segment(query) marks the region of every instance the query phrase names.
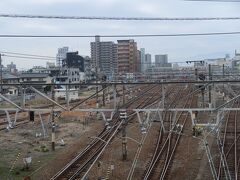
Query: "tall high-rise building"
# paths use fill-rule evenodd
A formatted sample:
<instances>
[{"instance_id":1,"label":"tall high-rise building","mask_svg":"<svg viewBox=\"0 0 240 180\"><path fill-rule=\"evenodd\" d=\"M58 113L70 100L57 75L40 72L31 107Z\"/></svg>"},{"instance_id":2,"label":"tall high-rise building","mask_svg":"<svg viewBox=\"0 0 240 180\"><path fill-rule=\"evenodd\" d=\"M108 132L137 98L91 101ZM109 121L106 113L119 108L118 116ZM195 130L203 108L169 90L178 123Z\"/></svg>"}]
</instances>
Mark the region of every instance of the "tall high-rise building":
<instances>
[{"instance_id":1,"label":"tall high-rise building","mask_svg":"<svg viewBox=\"0 0 240 180\"><path fill-rule=\"evenodd\" d=\"M8 72L12 73L16 73L17 71L16 64L12 64L14 63L12 61L11 64L8 64L6 69L7 69Z\"/></svg>"},{"instance_id":2,"label":"tall high-rise building","mask_svg":"<svg viewBox=\"0 0 240 180\"><path fill-rule=\"evenodd\" d=\"M138 58L137 43L132 39L128 40L118 40L117 54L118 60L118 72L119 74L134 73L138 71L138 63L139 65Z\"/></svg>"},{"instance_id":3,"label":"tall high-rise building","mask_svg":"<svg viewBox=\"0 0 240 180\"><path fill-rule=\"evenodd\" d=\"M166 54L162 55L155 55L155 66L158 67L171 67L171 63L168 63L168 55Z\"/></svg>"},{"instance_id":4,"label":"tall high-rise building","mask_svg":"<svg viewBox=\"0 0 240 180\"><path fill-rule=\"evenodd\" d=\"M62 62L65 58L66 60L66 55L69 50L69 47L64 47L62 48L58 48L58 52L56 56L56 65L58 66L62 66Z\"/></svg>"},{"instance_id":5,"label":"tall high-rise building","mask_svg":"<svg viewBox=\"0 0 240 180\"><path fill-rule=\"evenodd\" d=\"M141 54L141 62L140 66L141 68L141 72L144 72L146 70L145 57L145 48L140 48Z\"/></svg>"},{"instance_id":6,"label":"tall high-rise building","mask_svg":"<svg viewBox=\"0 0 240 180\"><path fill-rule=\"evenodd\" d=\"M117 73L117 46L114 42L110 41L105 42L101 42L99 36L96 36L95 41L90 43L91 47L91 63L94 68L99 68L99 71L108 76L113 74L116 73Z\"/></svg>"},{"instance_id":7,"label":"tall high-rise building","mask_svg":"<svg viewBox=\"0 0 240 180\"><path fill-rule=\"evenodd\" d=\"M146 70L147 69L151 67L151 54L145 54Z\"/></svg>"},{"instance_id":8,"label":"tall high-rise building","mask_svg":"<svg viewBox=\"0 0 240 180\"><path fill-rule=\"evenodd\" d=\"M140 72L141 72L141 51L139 50L137 50L137 70L135 71Z\"/></svg>"}]
</instances>

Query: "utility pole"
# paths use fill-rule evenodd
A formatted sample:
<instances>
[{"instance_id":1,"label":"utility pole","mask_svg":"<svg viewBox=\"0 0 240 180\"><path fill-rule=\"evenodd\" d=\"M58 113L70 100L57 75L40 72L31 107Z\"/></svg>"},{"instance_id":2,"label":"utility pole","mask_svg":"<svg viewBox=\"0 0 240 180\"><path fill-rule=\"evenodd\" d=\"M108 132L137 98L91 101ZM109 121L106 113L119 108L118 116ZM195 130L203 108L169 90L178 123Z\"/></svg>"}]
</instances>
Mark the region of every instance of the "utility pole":
<instances>
[{"instance_id":1,"label":"utility pole","mask_svg":"<svg viewBox=\"0 0 240 180\"><path fill-rule=\"evenodd\" d=\"M25 106L25 87L24 86L20 86L21 102L21 106L24 110Z\"/></svg>"},{"instance_id":2,"label":"utility pole","mask_svg":"<svg viewBox=\"0 0 240 180\"><path fill-rule=\"evenodd\" d=\"M125 85L122 86L123 95L122 99L123 103L124 106L125 102Z\"/></svg>"},{"instance_id":3,"label":"utility pole","mask_svg":"<svg viewBox=\"0 0 240 180\"><path fill-rule=\"evenodd\" d=\"M1 78L1 92L2 94L3 86L2 88L3 80L3 76L2 67L2 63L1 52L0 54L0 64Z\"/></svg>"},{"instance_id":4,"label":"utility pole","mask_svg":"<svg viewBox=\"0 0 240 180\"><path fill-rule=\"evenodd\" d=\"M102 97L103 106L105 106L105 89L104 89L106 86L107 85L102 85L103 90L104 88L103 92Z\"/></svg>"},{"instance_id":5,"label":"utility pole","mask_svg":"<svg viewBox=\"0 0 240 180\"><path fill-rule=\"evenodd\" d=\"M199 69L195 68L195 73L196 81L198 81L198 70Z\"/></svg>"},{"instance_id":6,"label":"utility pole","mask_svg":"<svg viewBox=\"0 0 240 180\"><path fill-rule=\"evenodd\" d=\"M161 85L162 93L162 107L164 110L165 104L165 88L163 84ZM163 80L162 81L163 83Z\"/></svg>"},{"instance_id":7,"label":"utility pole","mask_svg":"<svg viewBox=\"0 0 240 180\"><path fill-rule=\"evenodd\" d=\"M222 70L222 76L223 74L222 78L226 77L225 76L225 65L223 63ZM224 82L223 84L223 91L224 89ZM224 100L224 95L223 97L223 102Z\"/></svg>"},{"instance_id":8,"label":"utility pole","mask_svg":"<svg viewBox=\"0 0 240 180\"><path fill-rule=\"evenodd\" d=\"M122 155L123 161L127 160L127 143L126 132L127 120L127 116L126 111L124 112L120 112L120 119L123 121L122 126Z\"/></svg>"},{"instance_id":9,"label":"utility pole","mask_svg":"<svg viewBox=\"0 0 240 180\"><path fill-rule=\"evenodd\" d=\"M211 104L212 103L212 99L211 95L212 85L209 85L209 103ZM212 79L211 66L211 64L209 64L209 81L213 80Z\"/></svg>"},{"instance_id":10,"label":"utility pole","mask_svg":"<svg viewBox=\"0 0 240 180\"><path fill-rule=\"evenodd\" d=\"M114 105L114 109L116 110L117 106L117 95L116 88L116 84L114 84L113 87L113 99L114 103L113 101Z\"/></svg>"},{"instance_id":11,"label":"utility pole","mask_svg":"<svg viewBox=\"0 0 240 180\"><path fill-rule=\"evenodd\" d=\"M223 78L225 77L225 67L224 63L222 68Z\"/></svg>"},{"instance_id":12,"label":"utility pole","mask_svg":"<svg viewBox=\"0 0 240 180\"><path fill-rule=\"evenodd\" d=\"M105 105L105 89L107 86L106 85L102 85L103 92L102 97L102 101L104 107ZM102 78L102 82L106 82L107 77L104 75Z\"/></svg>"},{"instance_id":13,"label":"utility pole","mask_svg":"<svg viewBox=\"0 0 240 180\"><path fill-rule=\"evenodd\" d=\"M95 43L96 57L95 69L96 79L96 83L98 83L98 68L99 54L98 55L99 49L98 44L100 41L100 36L96 35L95 38ZM96 103L97 109L99 105L98 102L98 85L96 85Z\"/></svg>"},{"instance_id":14,"label":"utility pole","mask_svg":"<svg viewBox=\"0 0 240 180\"><path fill-rule=\"evenodd\" d=\"M202 99L202 106L204 109L205 105L205 100L204 93L205 87L203 85L201 89Z\"/></svg>"},{"instance_id":15,"label":"utility pole","mask_svg":"<svg viewBox=\"0 0 240 180\"><path fill-rule=\"evenodd\" d=\"M98 85L96 85L96 94L97 92L96 97L96 106L98 109ZM96 63L95 71L96 75L96 83L98 83L98 74L97 65L97 61Z\"/></svg>"},{"instance_id":16,"label":"utility pole","mask_svg":"<svg viewBox=\"0 0 240 180\"><path fill-rule=\"evenodd\" d=\"M52 105L52 124L51 122L52 126L52 151L55 151L55 128L54 113L54 102ZM55 98L54 87L54 79L52 79L52 85L51 89L52 93L52 100L56 99Z\"/></svg>"},{"instance_id":17,"label":"utility pole","mask_svg":"<svg viewBox=\"0 0 240 180\"><path fill-rule=\"evenodd\" d=\"M68 90L70 90L69 85L66 85L65 89L66 91L66 98L67 108L69 111L69 95L70 91Z\"/></svg>"}]
</instances>

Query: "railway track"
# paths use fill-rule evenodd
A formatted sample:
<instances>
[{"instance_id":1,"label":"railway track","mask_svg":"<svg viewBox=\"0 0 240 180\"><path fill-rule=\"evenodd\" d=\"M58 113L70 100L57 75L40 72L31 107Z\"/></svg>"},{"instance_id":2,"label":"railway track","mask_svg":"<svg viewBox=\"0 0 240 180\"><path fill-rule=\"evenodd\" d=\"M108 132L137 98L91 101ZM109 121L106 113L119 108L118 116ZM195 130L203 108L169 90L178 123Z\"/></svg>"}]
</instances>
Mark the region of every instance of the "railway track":
<instances>
[{"instance_id":1,"label":"railway track","mask_svg":"<svg viewBox=\"0 0 240 180\"><path fill-rule=\"evenodd\" d=\"M148 164L145 172L144 173L143 178L144 180L151 179L159 179L163 180L167 179L169 171L170 171L172 164L172 160L173 160L176 149L180 140L182 131L183 131L187 121L189 117L189 115L182 112L179 115L176 120L176 122L172 122L170 115L171 114L167 112L164 116L165 117L165 121L168 120L168 132L164 133L162 128L160 129L156 146L154 153L151 160ZM176 106L175 100L178 98L180 93L182 94L184 93L179 91L175 96L169 106L170 107ZM191 97L189 98L188 98L184 105L184 107L190 107L192 103L193 98ZM172 130L179 132L176 134L177 133L172 133ZM189 93L185 92L183 92L187 95Z\"/></svg>"},{"instance_id":2,"label":"railway track","mask_svg":"<svg viewBox=\"0 0 240 180\"><path fill-rule=\"evenodd\" d=\"M218 164L218 179L236 179L236 180L240 178L240 145L239 141L240 137L240 129L239 116L239 112L237 111L231 111L228 113L223 129L222 127L221 142L222 146L226 160L228 169L225 171L221 160ZM239 102L235 101L233 107L239 107ZM225 172L229 172L226 176Z\"/></svg>"},{"instance_id":3,"label":"railway track","mask_svg":"<svg viewBox=\"0 0 240 180\"><path fill-rule=\"evenodd\" d=\"M6 130L6 126L8 123L4 118L6 117L6 113L0 113L0 131ZM29 119L25 117L21 118L18 118L15 125L14 124L14 128L21 127L19 126L24 125L28 123L29 123ZM83 100L75 100L71 102L70 103L69 105L73 107L74 107L81 102L89 100L95 97L90 97L92 98L87 98ZM44 105L36 107L34 108L51 108L54 106L51 104L47 105ZM135 86L133 87L132 87L131 91L138 91L139 89L139 87ZM50 114L48 111L47 113L44 113L40 114L44 117L45 116L49 116ZM120 98L123 95L119 93L123 91L122 90L118 90L117 94L118 94ZM15 112L9 112L9 115L15 115ZM60 105L65 105L68 103L64 102L61 102ZM21 113L25 113L20 111L18 114L20 116ZM126 93L127 93L131 90L127 90ZM142 88L144 88L143 86Z\"/></svg>"},{"instance_id":4,"label":"railway track","mask_svg":"<svg viewBox=\"0 0 240 180\"><path fill-rule=\"evenodd\" d=\"M119 121L119 113L115 113L113 119L113 123L112 128L108 130L106 129L100 132L100 134L92 141L90 145L89 145L77 156L62 169L50 179L74 179L81 176L88 168L92 162L96 159L100 152L102 152L106 144L110 139L111 138L113 139L120 129L122 122L123 121ZM132 99L120 108L138 108L146 106L146 105L154 102L154 97L145 99L143 95L145 95L149 92L154 90L158 88L158 84L156 87L156 85L151 87L146 88L143 90L144 92L139 93L138 96ZM134 114L129 114L132 115Z\"/></svg>"}]
</instances>

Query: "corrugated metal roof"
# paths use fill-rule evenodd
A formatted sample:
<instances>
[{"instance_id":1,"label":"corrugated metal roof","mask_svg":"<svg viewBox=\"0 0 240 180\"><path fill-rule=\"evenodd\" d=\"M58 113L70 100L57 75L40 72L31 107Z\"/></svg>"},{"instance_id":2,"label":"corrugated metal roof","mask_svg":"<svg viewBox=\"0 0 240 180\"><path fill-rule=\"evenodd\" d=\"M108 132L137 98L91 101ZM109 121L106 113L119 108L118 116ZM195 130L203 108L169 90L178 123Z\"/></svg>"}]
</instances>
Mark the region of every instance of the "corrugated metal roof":
<instances>
[{"instance_id":1,"label":"corrugated metal roof","mask_svg":"<svg viewBox=\"0 0 240 180\"><path fill-rule=\"evenodd\" d=\"M3 79L18 79L19 77L18 76L7 73L8 74L3 74Z\"/></svg>"},{"instance_id":2,"label":"corrugated metal roof","mask_svg":"<svg viewBox=\"0 0 240 180\"><path fill-rule=\"evenodd\" d=\"M22 73L24 74L20 74L20 78L45 78L49 76L49 74L45 73Z\"/></svg>"}]
</instances>

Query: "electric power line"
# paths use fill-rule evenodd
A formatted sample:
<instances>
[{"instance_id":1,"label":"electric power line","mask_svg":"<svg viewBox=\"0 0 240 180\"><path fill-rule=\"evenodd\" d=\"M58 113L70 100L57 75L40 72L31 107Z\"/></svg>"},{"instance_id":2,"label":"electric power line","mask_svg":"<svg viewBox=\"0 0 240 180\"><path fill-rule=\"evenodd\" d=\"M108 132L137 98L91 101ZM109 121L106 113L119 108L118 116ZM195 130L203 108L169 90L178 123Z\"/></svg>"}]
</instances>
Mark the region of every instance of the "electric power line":
<instances>
[{"instance_id":1,"label":"electric power line","mask_svg":"<svg viewBox=\"0 0 240 180\"><path fill-rule=\"evenodd\" d=\"M5 55L10 54L18 55L25 56L29 56L43 58L51 58L56 59L56 57L49 56L35 55L31 54L19 53L14 52L0 51L0 53L4 53Z\"/></svg>"},{"instance_id":2,"label":"electric power line","mask_svg":"<svg viewBox=\"0 0 240 180\"><path fill-rule=\"evenodd\" d=\"M30 59L28 60L35 59L43 60L50 61L48 60L53 61L55 60L53 59L43 58L44 57L52 57L50 56L43 56L41 59L41 56L37 57L39 56L37 55L31 55L35 57L33 57L21 56L15 56L4 54L1 55L3 56L13 58L22 58L27 60ZM151 64L155 64L154 62L148 63L138 62L140 63L132 63L135 64L145 64L149 65ZM181 61L179 62L168 62L171 63L186 63L186 61ZM13 54L22 54L20 53L10 53ZM25 54L28 55L30 54ZM36 57L34 56L38 56Z\"/></svg>"},{"instance_id":3,"label":"electric power line","mask_svg":"<svg viewBox=\"0 0 240 180\"><path fill-rule=\"evenodd\" d=\"M14 14L0 14L0 17L5 18L22 18L41 19L52 19L71 20L112 20L121 21L119 20L128 21L197 21L202 20L206 21L213 20L240 20L240 17L183 17L179 18L175 17L111 17L91 16L62 16L42 15L34 15Z\"/></svg>"},{"instance_id":4,"label":"electric power line","mask_svg":"<svg viewBox=\"0 0 240 180\"><path fill-rule=\"evenodd\" d=\"M168 34L134 34L116 35L97 35L100 37L110 38L123 37L129 37L127 38L134 37L169 37L188 36L204 36L223 35L233 35L240 34L240 31L235 31L237 32L219 32L201 33L186 33ZM93 38L97 36L95 35L30 35L12 34L0 34L0 38Z\"/></svg>"},{"instance_id":5,"label":"electric power line","mask_svg":"<svg viewBox=\"0 0 240 180\"><path fill-rule=\"evenodd\" d=\"M240 0L184 0L187 1L197 1L195 2L199 1L212 2L240 2Z\"/></svg>"},{"instance_id":6,"label":"electric power line","mask_svg":"<svg viewBox=\"0 0 240 180\"><path fill-rule=\"evenodd\" d=\"M35 57L21 56L14 56L10 55L2 54L2 56L13 58L16 58L27 59L25 60L30 59L35 59L39 60L52 61L56 61L54 59L42 58L38 57L40 58Z\"/></svg>"},{"instance_id":7,"label":"electric power line","mask_svg":"<svg viewBox=\"0 0 240 180\"><path fill-rule=\"evenodd\" d=\"M56 61L54 59L50 59L42 58L38 57L40 58L34 57L20 56L15 56L4 54L1 55L3 56L13 58L21 58L27 60L35 59L49 61ZM138 63L131 63L134 64L146 64L149 65L154 63L150 62L152 63L144 63L140 62ZM168 62L171 63L187 63L185 62Z\"/></svg>"}]
</instances>

